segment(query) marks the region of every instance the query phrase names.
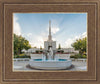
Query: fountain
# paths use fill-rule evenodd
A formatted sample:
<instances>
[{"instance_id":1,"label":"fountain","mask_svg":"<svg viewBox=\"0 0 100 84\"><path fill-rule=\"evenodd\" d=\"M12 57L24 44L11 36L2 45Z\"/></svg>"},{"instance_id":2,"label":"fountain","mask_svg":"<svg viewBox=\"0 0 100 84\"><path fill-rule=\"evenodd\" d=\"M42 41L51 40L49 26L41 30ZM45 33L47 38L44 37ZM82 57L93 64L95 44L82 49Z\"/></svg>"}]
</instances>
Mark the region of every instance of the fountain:
<instances>
[{"instance_id":1,"label":"fountain","mask_svg":"<svg viewBox=\"0 0 100 84\"><path fill-rule=\"evenodd\" d=\"M65 59L61 59L57 58L56 54L54 53L51 47L50 47L48 51L49 52L45 51L42 55L42 59L34 59L30 60L30 61L29 65L34 68L39 69L53 70L64 69L66 69L70 67L71 65L71 60Z\"/></svg>"},{"instance_id":2,"label":"fountain","mask_svg":"<svg viewBox=\"0 0 100 84\"><path fill-rule=\"evenodd\" d=\"M56 50L56 41L54 41L52 40L51 31L51 21L49 21L49 30L48 41L45 41L44 44L44 52L41 54L42 58L43 59L31 59L29 63L30 66L37 69L54 69L52 70L57 69L55 70L60 69L65 69L70 67L71 65L71 60L67 59L59 59L59 56L56 55L56 52L53 51Z\"/></svg>"}]
</instances>

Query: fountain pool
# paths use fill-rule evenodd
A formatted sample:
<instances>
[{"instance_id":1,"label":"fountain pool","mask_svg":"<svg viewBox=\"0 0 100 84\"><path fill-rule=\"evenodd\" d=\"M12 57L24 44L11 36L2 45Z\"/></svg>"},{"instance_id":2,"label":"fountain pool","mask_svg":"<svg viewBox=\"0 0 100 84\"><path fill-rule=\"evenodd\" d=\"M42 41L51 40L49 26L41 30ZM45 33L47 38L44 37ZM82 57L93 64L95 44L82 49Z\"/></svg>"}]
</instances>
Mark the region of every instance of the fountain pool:
<instances>
[{"instance_id":1,"label":"fountain pool","mask_svg":"<svg viewBox=\"0 0 100 84\"><path fill-rule=\"evenodd\" d=\"M70 67L71 65L71 60L65 60L59 59L58 61L54 60L56 61L50 60L52 61L49 60L43 61L40 59L37 60L36 58L34 61L30 61L30 66L37 69L47 69L47 70L49 69L53 70L51 69L55 70L54 69L58 70L59 69L66 69Z\"/></svg>"},{"instance_id":2,"label":"fountain pool","mask_svg":"<svg viewBox=\"0 0 100 84\"><path fill-rule=\"evenodd\" d=\"M67 59L61 59L57 58L56 54L53 52L52 47L51 49L50 47L49 52L44 52L44 54L42 54L42 59L31 59L29 63L30 66L37 69L41 69L52 70L65 69L69 68L71 65L71 60Z\"/></svg>"}]
</instances>

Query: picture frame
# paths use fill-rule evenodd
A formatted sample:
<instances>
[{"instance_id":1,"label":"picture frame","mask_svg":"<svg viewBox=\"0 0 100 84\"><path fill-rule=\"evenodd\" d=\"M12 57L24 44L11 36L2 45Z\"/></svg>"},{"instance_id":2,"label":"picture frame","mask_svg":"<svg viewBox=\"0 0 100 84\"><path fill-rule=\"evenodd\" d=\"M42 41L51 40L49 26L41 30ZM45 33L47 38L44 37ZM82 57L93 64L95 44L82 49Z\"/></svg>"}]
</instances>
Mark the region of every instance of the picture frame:
<instances>
[{"instance_id":1,"label":"picture frame","mask_svg":"<svg viewBox=\"0 0 100 84\"><path fill-rule=\"evenodd\" d=\"M70 0L64 0L66 1L60 0L46 0L48 1L42 0L37 0L39 1L33 0L29 0L25 1L21 0L1 0L0 3L0 9L1 7L0 14L0 23L1 21L0 28L0 38L3 40L0 40L0 77L0 83L3 84L7 83L14 84L23 84L21 83L30 84L36 83L39 84L41 83L46 84L53 84L51 83L60 84L67 84L65 83L72 84L81 84L79 83L86 84L99 84L100 82L100 66L99 68L100 60L99 53L100 55L99 49L100 51L100 47L99 40L100 42L99 34L100 36L99 22L100 18L99 17L99 11L100 5L99 7L100 1L98 0L81 0L83 1L77 0L78 1ZM13 48L12 50L13 44L12 40L13 38L13 27L12 29L13 23L12 25L13 19L12 14L15 13L27 13L25 12L32 13L44 13L48 12L49 13L54 12L54 13L76 12L86 12L88 15L88 26L87 30L88 42L87 52L88 56L88 62L87 67L88 65L88 70L86 71L46 71L25 72L22 71L18 72L13 72L12 67L12 62Z\"/></svg>"}]
</instances>

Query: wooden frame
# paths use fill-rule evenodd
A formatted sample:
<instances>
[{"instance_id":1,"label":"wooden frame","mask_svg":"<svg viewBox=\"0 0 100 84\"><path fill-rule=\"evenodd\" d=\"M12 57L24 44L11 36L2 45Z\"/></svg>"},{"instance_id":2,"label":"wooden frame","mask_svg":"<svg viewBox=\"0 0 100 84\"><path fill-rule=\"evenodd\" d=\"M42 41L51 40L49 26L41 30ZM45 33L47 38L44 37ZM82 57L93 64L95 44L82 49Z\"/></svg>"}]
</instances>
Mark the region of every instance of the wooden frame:
<instances>
[{"instance_id":1,"label":"wooden frame","mask_svg":"<svg viewBox=\"0 0 100 84\"><path fill-rule=\"evenodd\" d=\"M21 0L0 0L0 24L0 38L3 40L0 40L0 70L0 83L3 84L7 83L14 84L20 84L24 83L26 84L39 83L48 84L55 83L60 84L64 83L73 84L81 84L79 83L86 84L99 84L100 82L100 62L100 58L99 53L100 55L99 49L100 51L100 47L99 40L100 42L99 34L100 36L99 21L99 3L100 1L98 0L81 0L83 1L77 0L78 1L70 0L46 0L48 1L42 0L37 0L39 1L33 0L29 0L25 1ZM12 69L12 14L16 12L20 13L30 12L28 13L35 12L39 12L43 13L47 12L51 13L52 12L87 12L88 16L88 71L68 71L70 72L64 71L48 71L30 72L13 72Z\"/></svg>"}]
</instances>

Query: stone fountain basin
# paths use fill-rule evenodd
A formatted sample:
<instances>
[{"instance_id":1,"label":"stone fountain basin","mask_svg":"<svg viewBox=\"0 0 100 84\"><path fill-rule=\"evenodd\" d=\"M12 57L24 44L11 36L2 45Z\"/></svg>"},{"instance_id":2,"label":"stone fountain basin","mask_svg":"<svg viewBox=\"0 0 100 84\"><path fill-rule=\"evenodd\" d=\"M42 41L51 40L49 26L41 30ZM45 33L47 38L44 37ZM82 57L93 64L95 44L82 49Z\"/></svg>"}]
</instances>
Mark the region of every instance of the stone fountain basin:
<instances>
[{"instance_id":1,"label":"stone fountain basin","mask_svg":"<svg viewBox=\"0 0 100 84\"><path fill-rule=\"evenodd\" d=\"M41 69L52 70L65 69L69 68L71 65L71 60L47 60L43 61L39 60L30 60L29 64L32 68Z\"/></svg>"}]
</instances>

